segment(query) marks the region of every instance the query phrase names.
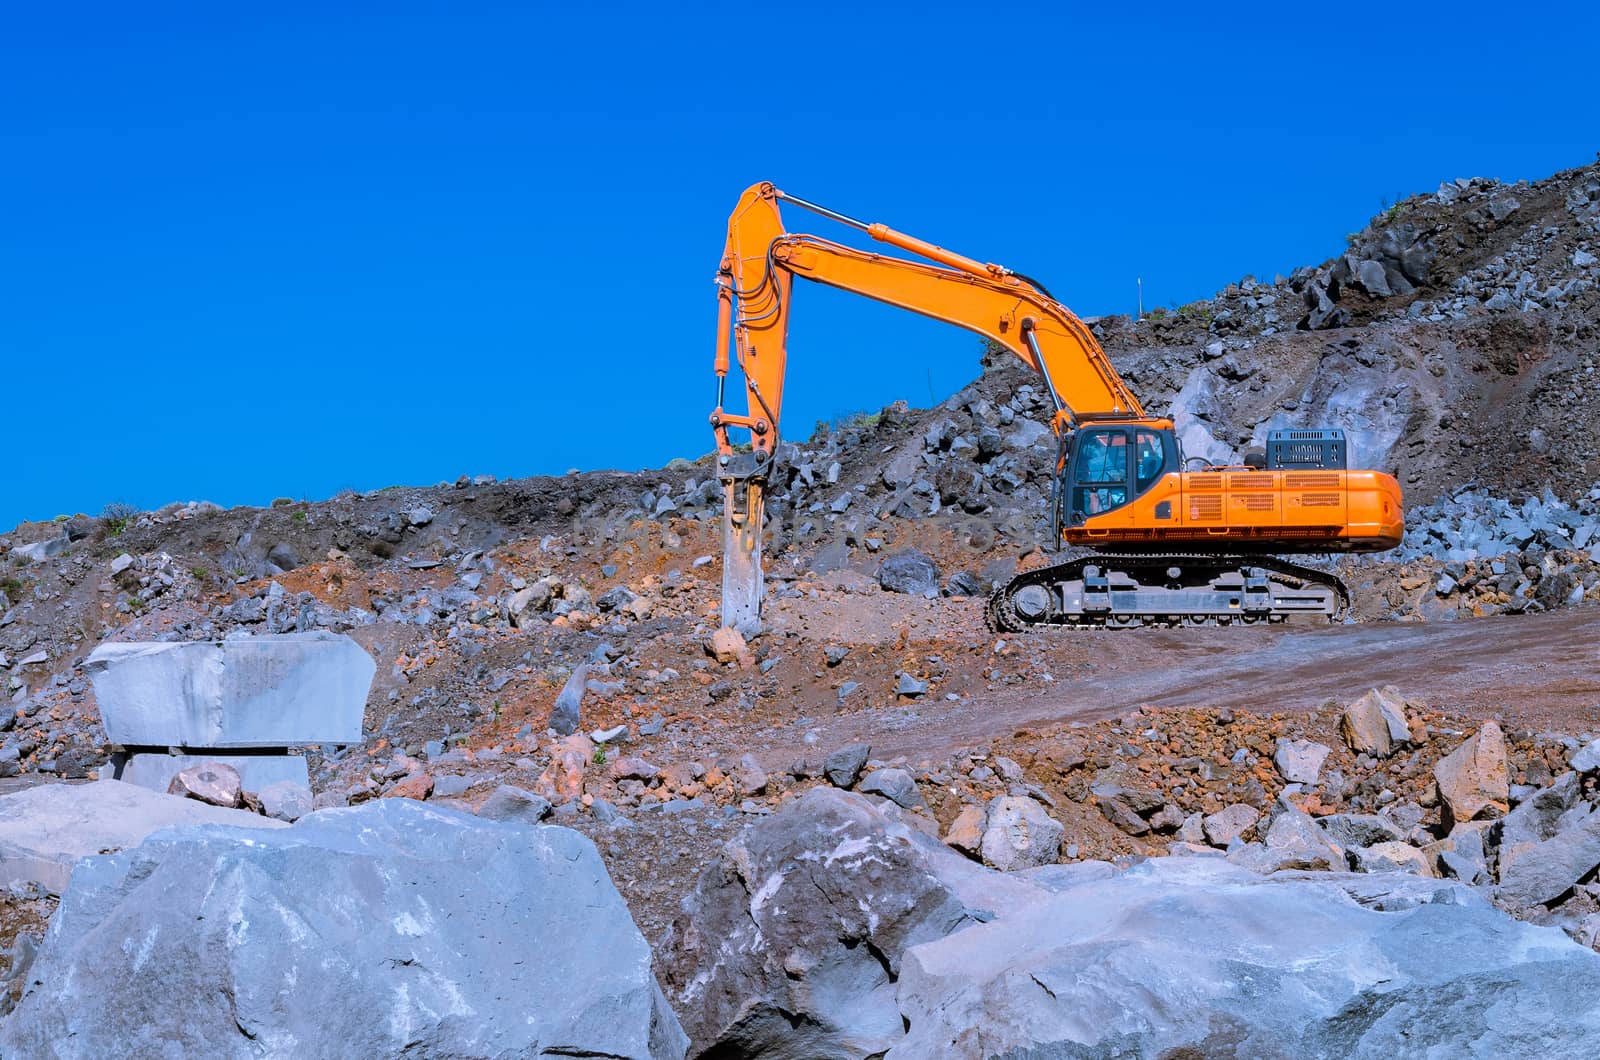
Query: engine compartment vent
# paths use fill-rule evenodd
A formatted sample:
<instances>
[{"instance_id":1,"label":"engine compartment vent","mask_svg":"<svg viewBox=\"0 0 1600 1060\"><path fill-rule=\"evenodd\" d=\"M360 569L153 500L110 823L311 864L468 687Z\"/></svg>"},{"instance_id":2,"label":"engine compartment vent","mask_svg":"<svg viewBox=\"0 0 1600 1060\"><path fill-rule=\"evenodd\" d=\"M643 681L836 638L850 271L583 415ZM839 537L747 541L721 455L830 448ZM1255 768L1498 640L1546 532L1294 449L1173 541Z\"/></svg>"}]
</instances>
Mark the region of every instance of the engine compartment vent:
<instances>
[{"instance_id":1,"label":"engine compartment vent","mask_svg":"<svg viewBox=\"0 0 1600 1060\"><path fill-rule=\"evenodd\" d=\"M1342 470L1347 468L1347 443L1344 429L1329 428L1325 429L1280 429L1269 431L1266 442L1266 467L1270 470Z\"/></svg>"}]
</instances>

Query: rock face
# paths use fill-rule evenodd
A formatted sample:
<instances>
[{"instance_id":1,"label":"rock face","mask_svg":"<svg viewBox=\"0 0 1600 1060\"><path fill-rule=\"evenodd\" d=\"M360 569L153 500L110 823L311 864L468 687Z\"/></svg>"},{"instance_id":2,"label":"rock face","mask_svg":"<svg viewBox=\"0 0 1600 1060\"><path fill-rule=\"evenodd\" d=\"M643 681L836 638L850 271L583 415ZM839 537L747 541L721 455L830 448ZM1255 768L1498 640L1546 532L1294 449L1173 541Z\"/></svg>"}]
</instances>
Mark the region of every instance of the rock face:
<instances>
[{"instance_id":1,"label":"rock face","mask_svg":"<svg viewBox=\"0 0 1600 1060\"><path fill-rule=\"evenodd\" d=\"M901 955L907 948L976 922L976 909L996 910L1035 890L981 868L856 794L817 787L732 840L688 897L663 946L666 986L685 1021L695 1054L778 1058L863 1057L881 1053L905 1033L894 993Z\"/></svg>"},{"instance_id":2,"label":"rock face","mask_svg":"<svg viewBox=\"0 0 1600 1060\"><path fill-rule=\"evenodd\" d=\"M1452 822L1470 821L1482 816L1503 816L1508 809L1509 783L1504 737L1497 723L1487 720L1478 732L1436 764L1434 771L1440 796Z\"/></svg>"},{"instance_id":3,"label":"rock face","mask_svg":"<svg viewBox=\"0 0 1600 1060\"><path fill-rule=\"evenodd\" d=\"M58 895L65 888L75 863L82 857L138 845L153 831L171 826L207 823L266 829L285 827L282 822L243 811L223 809L196 801L153 792L137 786L109 780L85 784L50 784L0 797L0 886L21 882L33 882Z\"/></svg>"},{"instance_id":4,"label":"rock face","mask_svg":"<svg viewBox=\"0 0 1600 1060\"><path fill-rule=\"evenodd\" d=\"M110 741L128 746L178 746L204 748L287 746L306 743L353 744L362 742L362 718L376 663L349 637L320 631L202 642L106 643L95 649L86 664Z\"/></svg>"},{"instance_id":5,"label":"rock face","mask_svg":"<svg viewBox=\"0 0 1600 1060\"><path fill-rule=\"evenodd\" d=\"M211 826L162 833L138 848L81 862L60 907L19 1008L0 1030L0 1053L17 1056L581 1056L681 1060L686 1041L651 974L651 956L589 840L570 830L516 828L390 799L314 814L290 828L263 832Z\"/></svg>"},{"instance_id":6,"label":"rock face","mask_svg":"<svg viewBox=\"0 0 1600 1060\"><path fill-rule=\"evenodd\" d=\"M1275 1057L1415 1055L1418 1042L1437 1056L1592 1055L1600 1048L1600 1012L1590 1000L1600 984L1600 957L1554 931L1512 921L1458 885L1400 913L1364 908L1333 882L1268 879L1211 859L1155 859L1106 879L1085 878L1018 916L1004 917L913 948L904 955L897 999L910 1030L886 1055L887 1060L933 1057L1244 1056Z\"/></svg>"}]
</instances>

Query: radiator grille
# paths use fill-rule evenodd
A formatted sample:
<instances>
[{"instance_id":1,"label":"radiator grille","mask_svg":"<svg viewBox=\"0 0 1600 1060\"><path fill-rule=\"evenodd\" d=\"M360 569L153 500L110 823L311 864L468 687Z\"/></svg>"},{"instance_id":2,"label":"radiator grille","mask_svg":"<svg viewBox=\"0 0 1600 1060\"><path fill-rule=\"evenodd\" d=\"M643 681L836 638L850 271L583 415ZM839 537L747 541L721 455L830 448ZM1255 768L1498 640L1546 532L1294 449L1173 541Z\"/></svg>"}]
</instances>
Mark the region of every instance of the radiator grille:
<instances>
[{"instance_id":1,"label":"radiator grille","mask_svg":"<svg viewBox=\"0 0 1600 1060\"><path fill-rule=\"evenodd\" d=\"M1220 495L1214 496L1193 497L1189 498L1189 518L1191 522L1210 521L1220 521L1222 514L1222 501Z\"/></svg>"},{"instance_id":2,"label":"radiator grille","mask_svg":"<svg viewBox=\"0 0 1600 1060\"><path fill-rule=\"evenodd\" d=\"M1339 493L1306 493L1301 496L1300 503L1302 507L1336 507L1341 505L1343 499Z\"/></svg>"},{"instance_id":3,"label":"radiator grille","mask_svg":"<svg viewBox=\"0 0 1600 1060\"><path fill-rule=\"evenodd\" d=\"M1322 489L1337 488L1340 484L1338 474L1314 473L1291 473L1285 475L1285 488L1303 488Z\"/></svg>"},{"instance_id":4,"label":"radiator grille","mask_svg":"<svg viewBox=\"0 0 1600 1060\"><path fill-rule=\"evenodd\" d=\"M1234 497L1235 506L1240 507L1248 511L1273 511L1276 507L1276 497L1272 494L1248 494Z\"/></svg>"},{"instance_id":5,"label":"radiator grille","mask_svg":"<svg viewBox=\"0 0 1600 1060\"><path fill-rule=\"evenodd\" d=\"M1228 487L1232 490L1252 490L1256 491L1271 490L1276 487L1276 476L1269 473L1260 474L1234 474L1229 476Z\"/></svg>"}]
</instances>

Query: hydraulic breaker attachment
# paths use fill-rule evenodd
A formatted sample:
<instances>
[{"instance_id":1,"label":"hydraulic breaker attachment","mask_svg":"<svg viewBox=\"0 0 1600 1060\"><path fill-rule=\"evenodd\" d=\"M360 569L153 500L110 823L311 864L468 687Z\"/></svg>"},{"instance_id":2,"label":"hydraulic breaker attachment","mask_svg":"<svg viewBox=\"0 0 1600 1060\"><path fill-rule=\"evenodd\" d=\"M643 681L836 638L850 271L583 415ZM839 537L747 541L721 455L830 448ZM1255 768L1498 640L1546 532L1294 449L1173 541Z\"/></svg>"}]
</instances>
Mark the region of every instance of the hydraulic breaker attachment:
<instances>
[{"instance_id":1,"label":"hydraulic breaker attachment","mask_svg":"<svg viewBox=\"0 0 1600 1060\"><path fill-rule=\"evenodd\" d=\"M749 638L760 632L760 612L765 589L761 558L761 543L764 508L765 475L751 472L740 466L752 461L746 453L723 458L722 480L724 489L722 606L721 622Z\"/></svg>"}]
</instances>

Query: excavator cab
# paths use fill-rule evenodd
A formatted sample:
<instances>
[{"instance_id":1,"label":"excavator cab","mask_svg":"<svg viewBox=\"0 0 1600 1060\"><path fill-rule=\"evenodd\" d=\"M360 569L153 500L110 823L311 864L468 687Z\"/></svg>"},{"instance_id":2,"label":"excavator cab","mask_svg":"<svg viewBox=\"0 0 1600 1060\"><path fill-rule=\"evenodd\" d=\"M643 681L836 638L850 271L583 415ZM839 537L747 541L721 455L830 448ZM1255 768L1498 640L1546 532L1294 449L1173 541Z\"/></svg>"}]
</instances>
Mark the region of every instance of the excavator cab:
<instances>
[{"instance_id":1,"label":"excavator cab","mask_svg":"<svg viewBox=\"0 0 1600 1060\"><path fill-rule=\"evenodd\" d=\"M1065 526L1081 526L1088 518L1122 507L1148 491L1165 473L1181 469L1181 456L1174 431L1169 425L1149 422L1087 423L1071 433L1058 487Z\"/></svg>"}]
</instances>

